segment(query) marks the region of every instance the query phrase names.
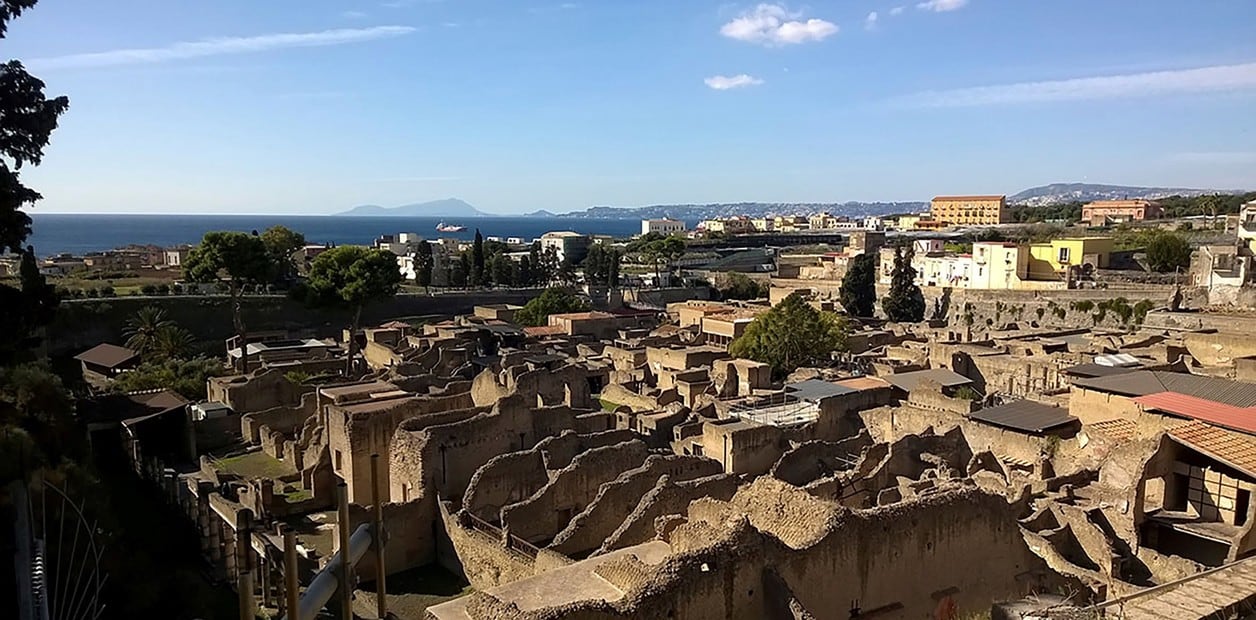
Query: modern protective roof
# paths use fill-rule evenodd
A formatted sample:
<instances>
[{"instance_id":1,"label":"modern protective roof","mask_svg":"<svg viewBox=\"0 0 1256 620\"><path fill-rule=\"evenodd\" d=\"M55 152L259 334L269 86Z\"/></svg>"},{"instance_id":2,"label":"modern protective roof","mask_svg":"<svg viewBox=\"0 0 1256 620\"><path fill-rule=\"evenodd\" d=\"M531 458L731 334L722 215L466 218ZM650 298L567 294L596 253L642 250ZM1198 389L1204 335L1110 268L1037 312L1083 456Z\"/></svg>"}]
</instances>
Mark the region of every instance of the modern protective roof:
<instances>
[{"instance_id":1,"label":"modern protective roof","mask_svg":"<svg viewBox=\"0 0 1256 620\"><path fill-rule=\"evenodd\" d=\"M1145 408L1205 422L1242 432L1256 434L1256 407L1238 407L1206 399L1173 392L1162 392L1132 399Z\"/></svg>"},{"instance_id":2,"label":"modern protective roof","mask_svg":"<svg viewBox=\"0 0 1256 620\"><path fill-rule=\"evenodd\" d=\"M1104 377L1134 372L1138 368L1108 366L1092 363L1086 363L1067 368L1063 370L1065 374L1076 377L1089 378Z\"/></svg>"},{"instance_id":3,"label":"modern protective roof","mask_svg":"<svg viewBox=\"0 0 1256 620\"><path fill-rule=\"evenodd\" d=\"M1068 414L1068 410L1028 400L1021 400L999 406L979 410L969 414L970 418L987 424L1029 433L1042 433L1048 430L1075 423L1078 419Z\"/></svg>"},{"instance_id":4,"label":"modern protective roof","mask_svg":"<svg viewBox=\"0 0 1256 620\"><path fill-rule=\"evenodd\" d=\"M136 352L128 348L107 343L102 343L74 357L78 360L90 364L107 368L115 368L134 360L139 356Z\"/></svg>"},{"instance_id":5,"label":"modern protective roof","mask_svg":"<svg viewBox=\"0 0 1256 620\"><path fill-rule=\"evenodd\" d=\"M948 369L931 369L925 370L893 374L881 377L898 388L909 392L917 387L921 381L928 380L938 383L944 387L955 387L972 384L971 380Z\"/></svg>"},{"instance_id":6,"label":"modern protective roof","mask_svg":"<svg viewBox=\"0 0 1256 620\"><path fill-rule=\"evenodd\" d=\"M1242 471L1249 476L1256 478L1256 437L1196 421L1192 421L1179 427L1169 430L1168 434L1173 438L1197 451L1212 457Z\"/></svg>"},{"instance_id":7,"label":"modern protective roof","mask_svg":"<svg viewBox=\"0 0 1256 620\"><path fill-rule=\"evenodd\" d=\"M1176 372L1144 370L1109 376L1075 380L1075 386L1133 397L1139 397L1162 392L1173 392L1239 407L1250 407L1256 405L1256 384Z\"/></svg>"},{"instance_id":8,"label":"modern protective roof","mask_svg":"<svg viewBox=\"0 0 1256 620\"><path fill-rule=\"evenodd\" d=\"M858 390L819 379L810 379L801 382L785 385L786 390L791 395L803 401L815 402L831 396L852 393Z\"/></svg>"}]
</instances>

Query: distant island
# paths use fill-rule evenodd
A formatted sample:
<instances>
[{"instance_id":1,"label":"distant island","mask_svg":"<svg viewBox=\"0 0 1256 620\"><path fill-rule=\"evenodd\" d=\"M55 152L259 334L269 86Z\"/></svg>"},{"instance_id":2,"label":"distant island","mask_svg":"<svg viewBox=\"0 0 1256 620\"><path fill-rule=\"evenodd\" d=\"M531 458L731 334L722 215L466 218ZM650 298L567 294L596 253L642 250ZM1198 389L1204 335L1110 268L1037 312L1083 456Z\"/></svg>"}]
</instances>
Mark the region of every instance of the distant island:
<instances>
[{"instance_id":1,"label":"distant island","mask_svg":"<svg viewBox=\"0 0 1256 620\"><path fill-rule=\"evenodd\" d=\"M1229 190L1129 186L1081 183L1055 183L1025 190L1009 197L1008 204L1019 206L1043 206L1075 202L1087 202L1099 200L1140 199L1152 200L1174 196L1191 197L1208 194L1239 194L1246 190Z\"/></svg>"},{"instance_id":2,"label":"distant island","mask_svg":"<svg viewBox=\"0 0 1256 620\"><path fill-rule=\"evenodd\" d=\"M468 218L492 216L457 198L446 199L403 205L389 208L376 205L361 205L347 211L333 214L337 216L368 217L433 217Z\"/></svg>"},{"instance_id":3,"label":"distant island","mask_svg":"<svg viewBox=\"0 0 1256 620\"><path fill-rule=\"evenodd\" d=\"M930 206L928 201L871 202L848 201L843 202L787 203L748 202L696 204L666 204L635 207L595 206L582 210L562 213L540 210L514 217L551 218L613 219L630 220L671 218L689 221L722 218L738 215L757 217L772 215L807 215L824 212L853 218L922 212ZM1241 193L1246 190L1227 190L1132 186L1080 183L1054 183L1024 190L1008 197L1008 203L1013 206L1042 206L1082 201L1125 199L1157 199L1172 196L1192 197L1211 193L1232 194ZM466 218L495 217L457 198L438 200L391 207L364 205L333 215L360 217L413 217ZM979 188L974 193L986 191Z\"/></svg>"},{"instance_id":4,"label":"distant island","mask_svg":"<svg viewBox=\"0 0 1256 620\"><path fill-rule=\"evenodd\" d=\"M770 203L752 202L730 203L657 205L633 207L594 206L584 210L555 215L547 211L541 211L525 214L525 217L546 217L600 219L649 219L670 218L691 221L720 218L741 215L756 217L771 215L807 215L823 212L850 217L861 217L894 213L907 213L921 211L929 203L921 202L879 202L867 203L854 201L839 203Z\"/></svg>"}]
</instances>

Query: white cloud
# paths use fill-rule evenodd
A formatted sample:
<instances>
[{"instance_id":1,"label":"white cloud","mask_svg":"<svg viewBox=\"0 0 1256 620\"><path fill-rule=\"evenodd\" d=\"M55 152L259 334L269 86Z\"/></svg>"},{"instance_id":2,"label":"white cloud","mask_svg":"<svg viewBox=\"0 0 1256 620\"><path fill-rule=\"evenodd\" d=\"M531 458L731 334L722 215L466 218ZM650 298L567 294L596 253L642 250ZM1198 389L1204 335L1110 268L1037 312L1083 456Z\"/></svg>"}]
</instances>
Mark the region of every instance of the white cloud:
<instances>
[{"instance_id":1,"label":"white cloud","mask_svg":"<svg viewBox=\"0 0 1256 620\"><path fill-rule=\"evenodd\" d=\"M875 29L878 22L879 17L877 11L871 11L867 16L864 23L865 29L870 30Z\"/></svg>"},{"instance_id":2,"label":"white cloud","mask_svg":"<svg viewBox=\"0 0 1256 620\"><path fill-rule=\"evenodd\" d=\"M791 13L783 5L760 4L751 11L744 12L721 27L720 31L723 36L737 40L769 46L778 46L822 40L837 33L839 29L837 25L821 19L812 18L800 22L801 13Z\"/></svg>"},{"instance_id":3,"label":"white cloud","mask_svg":"<svg viewBox=\"0 0 1256 620\"><path fill-rule=\"evenodd\" d=\"M763 84L763 80L751 76L746 74L740 74L733 76L726 76L718 75L704 79L704 83L709 87L716 90L725 90L748 87Z\"/></svg>"},{"instance_id":4,"label":"white cloud","mask_svg":"<svg viewBox=\"0 0 1256 620\"><path fill-rule=\"evenodd\" d=\"M927 0L916 5L919 9L936 12L944 12L957 10L963 8L968 4L968 0Z\"/></svg>"},{"instance_id":5,"label":"white cloud","mask_svg":"<svg viewBox=\"0 0 1256 620\"><path fill-rule=\"evenodd\" d=\"M904 11L906 7L900 6L892 8L889 12L889 16L897 16L901 15Z\"/></svg>"},{"instance_id":6,"label":"white cloud","mask_svg":"<svg viewBox=\"0 0 1256 620\"><path fill-rule=\"evenodd\" d=\"M1256 62L1243 64L1214 66L1190 69L1010 84L918 93L899 99L899 103L914 107L960 107L1101 99L1179 94L1256 90Z\"/></svg>"},{"instance_id":7,"label":"white cloud","mask_svg":"<svg viewBox=\"0 0 1256 620\"><path fill-rule=\"evenodd\" d=\"M368 14L364 12L355 10L349 10L341 13L341 16L347 19L362 19L368 17Z\"/></svg>"},{"instance_id":8,"label":"white cloud","mask_svg":"<svg viewBox=\"0 0 1256 620\"><path fill-rule=\"evenodd\" d=\"M415 32L414 28L406 26L379 26L359 29L339 29L302 33L279 33L245 37L210 38L198 41L174 43L165 47L151 48L121 49L102 52L75 54L31 60L28 64L39 69L74 68L93 68L137 64L150 64L171 61L225 55L256 53L289 48L331 46L403 36Z\"/></svg>"}]
</instances>

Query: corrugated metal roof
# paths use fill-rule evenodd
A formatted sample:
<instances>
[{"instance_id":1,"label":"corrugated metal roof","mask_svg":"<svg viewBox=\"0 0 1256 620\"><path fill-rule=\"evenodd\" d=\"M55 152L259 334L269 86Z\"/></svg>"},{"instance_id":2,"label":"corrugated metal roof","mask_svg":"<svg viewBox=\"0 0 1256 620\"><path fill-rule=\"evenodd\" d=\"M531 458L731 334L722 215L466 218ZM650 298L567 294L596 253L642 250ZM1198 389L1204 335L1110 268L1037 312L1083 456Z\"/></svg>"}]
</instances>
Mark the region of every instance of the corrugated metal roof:
<instances>
[{"instance_id":1,"label":"corrugated metal roof","mask_svg":"<svg viewBox=\"0 0 1256 620\"><path fill-rule=\"evenodd\" d=\"M1103 377L1134 372L1136 368L1106 366L1093 363L1086 363L1064 369L1063 372L1068 375L1077 377L1090 378Z\"/></svg>"},{"instance_id":2,"label":"corrugated metal roof","mask_svg":"<svg viewBox=\"0 0 1256 620\"><path fill-rule=\"evenodd\" d=\"M1137 371L1109 376L1074 380L1074 385L1084 388L1136 397L1165 392L1173 392L1239 407L1256 406L1256 384L1190 374L1164 371Z\"/></svg>"},{"instance_id":3,"label":"corrugated metal roof","mask_svg":"<svg viewBox=\"0 0 1256 620\"><path fill-rule=\"evenodd\" d=\"M1163 392L1136 398L1133 400L1145 408L1206 422L1239 431L1256 434L1256 407L1238 407L1206 399L1174 392Z\"/></svg>"},{"instance_id":4,"label":"corrugated metal roof","mask_svg":"<svg viewBox=\"0 0 1256 620\"><path fill-rule=\"evenodd\" d=\"M1178 441L1200 452L1226 463L1252 477L1256 478L1256 437L1236 432L1201 422L1195 421L1170 430L1168 434Z\"/></svg>"},{"instance_id":5,"label":"corrugated metal roof","mask_svg":"<svg viewBox=\"0 0 1256 620\"><path fill-rule=\"evenodd\" d=\"M999 406L979 410L969 414L969 418L996 426L1032 433L1041 433L1047 430L1070 424L1076 423L1077 418L1070 416L1065 409L1027 400L1021 400Z\"/></svg>"},{"instance_id":6,"label":"corrugated metal roof","mask_svg":"<svg viewBox=\"0 0 1256 620\"><path fill-rule=\"evenodd\" d=\"M114 368L134 360L138 357L138 353L128 348L107 343L102 343L74 357L78 360L107 368Z\"/></svg>"},{"instance_id":7,"label":"corrugated metal roof","mask_svg":"<svg viewBox=\"0 0 1256 620\"><path fill-rule=\"evenodd\" d=\"M852 393L857 390L839 384L818 379L811 379L800 382L786 385L786 390L793 396L801 400L809 402L816 402L830 396Z\"/></svg>"},{"instance_id":8,"label":"corrugated metal roof","mask_svg":"<svg viewBox=\"0 0 1256 620\"><path fill-rule=\"evenodd\" d=\"M935 381L945 387L954 387L972 384L971 380L948 369L931 369L919 371L893 374L881 377L900 389L910 392L923 380Z\"/></svg>"}]
</instances>

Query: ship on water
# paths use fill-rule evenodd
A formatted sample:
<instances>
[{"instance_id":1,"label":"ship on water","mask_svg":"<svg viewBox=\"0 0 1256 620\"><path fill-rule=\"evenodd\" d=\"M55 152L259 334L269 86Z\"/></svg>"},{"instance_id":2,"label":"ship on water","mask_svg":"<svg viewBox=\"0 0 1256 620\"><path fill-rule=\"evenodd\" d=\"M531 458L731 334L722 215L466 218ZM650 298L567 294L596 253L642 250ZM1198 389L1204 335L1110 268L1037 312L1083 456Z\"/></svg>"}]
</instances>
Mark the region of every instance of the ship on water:
<instances>
[{"instance_id":1,"label":"ship on water","mask_svg":"<svg viewBox=\"0 0 1256 620\"><path fill-rule=\"evenodd\" d=\"M436 231L444 233L453 233L465 231L467 227L459 225L449 224L440 221L436 227Z\"/></svg>"}]
</instances>

